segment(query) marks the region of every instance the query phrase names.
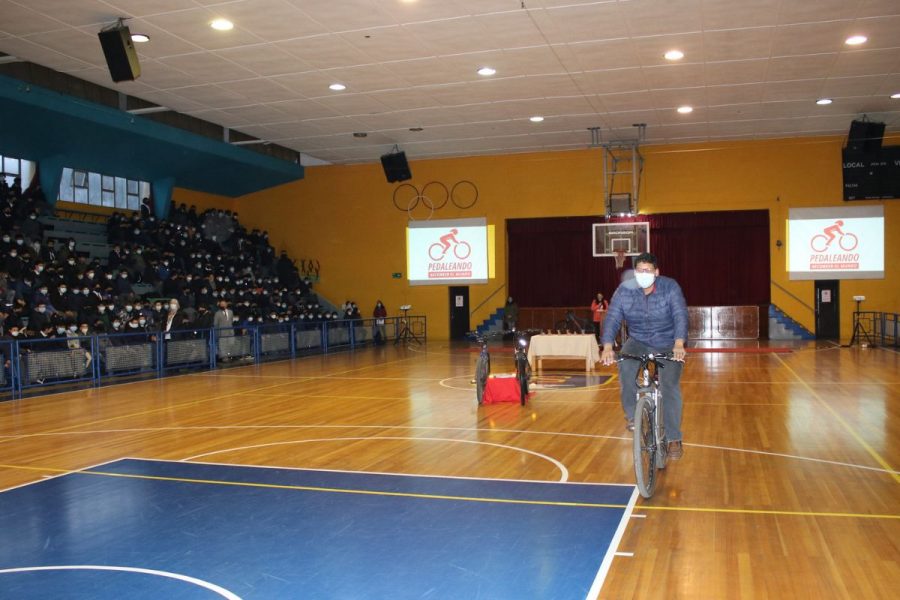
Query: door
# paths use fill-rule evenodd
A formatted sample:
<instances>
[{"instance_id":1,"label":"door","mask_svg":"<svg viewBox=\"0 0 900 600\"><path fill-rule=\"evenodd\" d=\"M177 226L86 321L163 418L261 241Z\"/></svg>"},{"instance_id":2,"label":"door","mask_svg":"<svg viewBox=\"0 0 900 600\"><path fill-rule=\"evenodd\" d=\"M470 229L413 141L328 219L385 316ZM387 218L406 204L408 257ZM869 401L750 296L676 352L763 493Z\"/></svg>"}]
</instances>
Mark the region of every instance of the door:
<instances>
[{"instance_id":1,"label":"door","mask_svg":"<svg viewBox=\"0 0 900 600\"><path fill-rule=\"evenodd\" d=\"M469 288L466 286L453 286L448 288L449 292L450 335L450 339L464 339L466 334L469 330Z\"/></svg>"},{"instance_id":2,"label":"door","mask_svg":"<svg viewBox=\"0 0 900 600\"><path fill-rule=\"evenodd\" d=\"M839 302L839 280L817 280L815 284L816 304L816 338L821 339L838 339L840 335Z\"/></svg>"}]
</instances>

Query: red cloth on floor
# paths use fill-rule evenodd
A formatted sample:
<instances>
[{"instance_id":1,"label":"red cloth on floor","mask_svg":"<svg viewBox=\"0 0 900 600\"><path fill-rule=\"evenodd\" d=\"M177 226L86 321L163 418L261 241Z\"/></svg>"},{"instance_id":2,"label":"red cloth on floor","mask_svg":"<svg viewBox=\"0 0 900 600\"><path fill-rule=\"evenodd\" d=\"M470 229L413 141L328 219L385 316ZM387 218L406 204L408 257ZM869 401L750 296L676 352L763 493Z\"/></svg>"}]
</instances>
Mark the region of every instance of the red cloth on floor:
<instances>
[{"instance_id":1,"label":"red cloth on floor","mask_svg":"<svg viewBox=\"0 0 900 600\"><path fill-rule=\"evenodd\" d=\"M520 403L520 391L518 379L515 377L492 377L487 380L483 396L483 404L491 404L508 402L515 403Z\"/></svg>"}]
</instances>

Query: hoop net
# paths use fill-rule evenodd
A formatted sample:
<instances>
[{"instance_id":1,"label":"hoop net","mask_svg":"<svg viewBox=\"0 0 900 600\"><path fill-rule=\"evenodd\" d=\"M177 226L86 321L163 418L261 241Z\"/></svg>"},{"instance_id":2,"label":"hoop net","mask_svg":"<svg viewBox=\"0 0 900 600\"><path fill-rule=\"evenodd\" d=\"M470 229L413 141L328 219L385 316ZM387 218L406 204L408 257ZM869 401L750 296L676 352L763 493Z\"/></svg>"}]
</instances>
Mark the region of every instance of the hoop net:
<instances>
[{"instance_id":1,"label":"hoop net","mask_svg":"<svg viewBox=\"0 0 900 600\"><path fill-rule=\"evenodd\" d=\"M616 269L622 269L624 265L625 259L625 250L615 250L614 255L615 262L616 266Z\"/></svg>"}]
</instances>

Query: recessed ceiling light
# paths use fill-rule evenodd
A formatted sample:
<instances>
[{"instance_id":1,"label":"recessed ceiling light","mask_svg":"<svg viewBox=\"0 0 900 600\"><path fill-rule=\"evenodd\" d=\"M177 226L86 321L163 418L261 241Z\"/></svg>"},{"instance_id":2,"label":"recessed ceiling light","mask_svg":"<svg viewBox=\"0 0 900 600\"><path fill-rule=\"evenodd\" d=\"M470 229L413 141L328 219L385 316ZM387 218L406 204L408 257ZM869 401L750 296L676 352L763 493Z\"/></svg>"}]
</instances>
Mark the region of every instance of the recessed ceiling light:
<instances>
[{"instance_id":1,"label":"recessed ceiling light","mask_svg":"<svg viewBox=\"0 0 900 600\"><path fill-rule=\"evenodd\" d=\"M209 24L214 29L221 31L227 31L233 29L234 25L231 21L223 18L219 18L214 20Z\"/></svg>"},{"instance_id":2,"label":"recessed ceiling light","mask_svg":"<svg viewBox=\"0 0 900 600\"><path fill-rule=\"evenodd\" d=\"M832 99L828 98L821 98L816 101L817 106L818 105L830 105L833 101Z\"/></svg>"},{"instance_id":3,"label":"recessed ceiling light","mask_svg":"<svg viewBox=\"0 0 900 600\"><path fill-rule=\"evenodd\" d=\"M861 45L867 41L867 37L862 35L856 35L849 37L845 40L845 44L850 45Z\"/></svg>"},{"instance_id":4,"label":"recessed ceiling light","mask_svg":"<svg viewBox=\"0 0 900 600\"><path fill-rule=\"evenodd\" d=\"M675 49L668 51L663 55L666 60L675 61L680 60L684 57L684 53L679 50Z\"/></svg>"},{"instance_id":5,"label":"recessed ceiling light","mask_svg":"<svg viewBox=\"0 0 900 600\"><path fill-rule=\"evenodd\" d=\"M896 93L889 96L893 99L900 99L900 93Z\"/></svg>"},{"instance_id":6,"label":"recessed ceiling light","mask_svg":"<svg viewBox=\"0 0 900 600\"><path fill-rule=\"evenodd\" d=\"M334 83L330 85L329 84L329 89L333 90L334 91L342 91L346 89L346 85L339 83Z\"/></svg>"},{"instance_id":7,"label":"recessed ceiling light","mask_svg":"<svg viewBox=\"0 0 900 600\"><path fill-rule=\"evenodd\" d=\"M477 71L478 74L484 76L490 76L495 74L496 70L490 67L486 66L479 68Z\"/></svg>"},{"instance_id":8,"label":"recessed ceiling light","mask_svg":"<svg viewBox=\"0 0 900 600\"><path fill-rule=\"evenodd\" d=\"M145 43L150 41L149 35L139 33L131 34L131 40L136 43Z\"/></svg>"},{"instance_id":9,"label":"recessed ceiling light","mask_svg":"<svg viewBox=\"0 0 900 600\"><path fill-rule=\"evenodd\" d=\"M693 108L690 106L684 105L686 106L681 106L677 108L677 112L681 114L688 114L692 112L693 112Z\"/></svg>"},{"instance_id":10,"label":"recessed ceiling light","mask_svg":"<svg viewBox=\"0 0 900 600\"><path fill-rule=\"evenodd\" d=\"M543 118L545 117L537 115L536 116L532 116L529 120L536 123L541 122L545 119Z\"/></svg>"}]
</instances>

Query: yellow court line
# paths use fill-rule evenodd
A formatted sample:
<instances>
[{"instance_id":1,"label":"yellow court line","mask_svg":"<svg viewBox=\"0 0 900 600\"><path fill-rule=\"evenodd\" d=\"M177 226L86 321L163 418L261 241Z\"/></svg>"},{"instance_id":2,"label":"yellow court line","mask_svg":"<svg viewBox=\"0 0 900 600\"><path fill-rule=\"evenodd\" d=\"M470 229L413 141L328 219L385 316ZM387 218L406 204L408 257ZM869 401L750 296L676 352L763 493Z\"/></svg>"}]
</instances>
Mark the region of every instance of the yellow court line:
<instances>
[{"instance_id":1,"label":"yellow court line","mask_svg":"<svg viewBox=\"0 0 900 600\"><path fill-rule=\"evenodd\" d=\"M900 484L900 475L893 468L872 446L868 444L844 418L835 410L804 380L783 360L775 355L782 364L819 402L845 429L884 469L888 471L895 481Z\"/></svg>"},{"instance_id":2,"label":"yellow court line","mask_svg":"<svg viewBox=\"0 0 900 600\"><path fill-rule=\"evenodd\" d=\"M273 484L249 482L231 482L227 481L117 473L89 470L79 470L75 471L62 469L8 465L0 465L3 468L40 471L67 474L81 474L145 480L255 488L376 496L400 497L407 498L504 504L552 506L583 508L605 508L626 509L628 505L620 504L530 500L481 497L474 497L402 492L396 492L279 484ZM715 508L711 507L687 507L636 505L632 510L653 510L710 513L792 516L860 518L869 519L900 519L900 515L826 512Z\"/></svg>"},{"instance_id":3,"label":"yellow court line","mask_svg":"<svg viewBox=\"0 0 900 600\"><path fill-rule=\"evenodd\" d=\"M839 517L881 519L900 519L900 515L853 513L802 511L792 511L757 509L737 509L706 507L688 507L666 506L636 505L633 510L653 510L687 512L760 515L826 517Z\"/></svg>"}]
</instances>

